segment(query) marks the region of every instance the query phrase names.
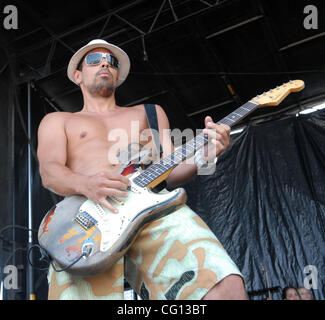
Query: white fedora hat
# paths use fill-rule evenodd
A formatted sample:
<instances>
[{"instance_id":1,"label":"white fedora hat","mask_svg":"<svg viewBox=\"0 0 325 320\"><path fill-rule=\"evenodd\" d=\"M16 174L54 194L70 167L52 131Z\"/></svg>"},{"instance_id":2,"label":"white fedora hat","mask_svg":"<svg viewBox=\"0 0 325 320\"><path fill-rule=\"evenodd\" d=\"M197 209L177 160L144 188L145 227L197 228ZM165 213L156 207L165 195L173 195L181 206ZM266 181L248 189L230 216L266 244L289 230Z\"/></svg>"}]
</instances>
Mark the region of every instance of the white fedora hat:
<instances>
[{"instance_id":1,"label":"white fedora hat","mask_svg":"<svg viewBox=\"0 0 325 320\"><path fill-rule=\"evenodd\" d=\"M91 41L86 45L79 49L72 57L68 65L67 72L68 78L73 82L77 84L74 78L74 72L78 66L80 61L84 56L88 52L96 48L105 48L111 51L113 55L117 58L119 62L119 66L117 86L120 86L124 82L128 75L130 68L130 60L127 54L120 48L101 39L96 39Z\"/></svg>"}]
</instances>

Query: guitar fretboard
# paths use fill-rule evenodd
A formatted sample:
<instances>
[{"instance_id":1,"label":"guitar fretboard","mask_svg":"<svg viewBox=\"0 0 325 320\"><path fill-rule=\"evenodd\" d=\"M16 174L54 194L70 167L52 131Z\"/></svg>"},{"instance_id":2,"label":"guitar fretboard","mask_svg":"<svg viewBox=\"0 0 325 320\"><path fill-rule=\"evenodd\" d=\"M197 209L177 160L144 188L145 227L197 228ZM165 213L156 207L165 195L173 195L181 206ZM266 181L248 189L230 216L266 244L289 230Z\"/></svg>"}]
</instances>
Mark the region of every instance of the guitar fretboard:
<instances>
[{"instance_id":1,"label":"guitar fretboard","mask_svg":"<svg viewBox=\"0 0 325 320\"><path fill-rule=\"evenodd\" d=\"M208 136L202 133L201 133L189 141L178 148L172 153L166 157L155 164L154 164L137 176L133 181L142 188L148 185L163 174L169 170L182 162L186 159L194 155L195 152L202 147L208 142ZM216 123L219 124L225 124L231 127L237 123L246 116L257 108L258 104L254 102L249 101Z\"/></svg>"}]
</instances>

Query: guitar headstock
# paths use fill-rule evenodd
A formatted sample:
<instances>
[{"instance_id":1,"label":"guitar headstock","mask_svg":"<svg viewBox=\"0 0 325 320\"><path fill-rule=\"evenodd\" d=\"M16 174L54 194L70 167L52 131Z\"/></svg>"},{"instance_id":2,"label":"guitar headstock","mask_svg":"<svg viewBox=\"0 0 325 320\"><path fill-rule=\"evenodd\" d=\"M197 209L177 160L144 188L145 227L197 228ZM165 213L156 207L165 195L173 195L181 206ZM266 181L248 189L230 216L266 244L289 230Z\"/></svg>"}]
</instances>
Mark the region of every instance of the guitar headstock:
<instances>
[{"instance_id":1,"label":"guitar headstock","mask_svg":"<svg viewBox=\"0 0 325 320\"><path fill-rule=\"evenodd\" d=\"M259 104L259 106L276 106L280 104L291 92L297 92L302 90L305 86L304 81L300 80L293 80L289 82L270 90L269 91L257 96L250 101L252 101Z\"/></svg>"}]
</instances>

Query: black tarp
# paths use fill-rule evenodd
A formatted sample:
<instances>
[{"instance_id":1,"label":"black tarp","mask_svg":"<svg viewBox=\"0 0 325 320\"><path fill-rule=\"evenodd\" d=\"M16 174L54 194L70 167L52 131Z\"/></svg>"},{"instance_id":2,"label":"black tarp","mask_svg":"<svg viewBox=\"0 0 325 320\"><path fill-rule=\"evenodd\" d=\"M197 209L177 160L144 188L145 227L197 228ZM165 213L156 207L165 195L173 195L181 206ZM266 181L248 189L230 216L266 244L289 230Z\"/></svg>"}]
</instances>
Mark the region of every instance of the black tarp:
<instances>
[{"instance_id":1,"label":"black tarp","mask_svg":"<svg viewBox=\"0 0 325 320\"><path fill-rule=\"evenodd\" d=\"M325 299L324 285L325 226L325 111L316 114L302 115L248 126L244 132L232 138L231 146L218 160L216 174L209 176L199 176L186 186L189 198L188 204L203 218L215 233L244 275L248 292L257 291L267 287L266 275L261 264L263 264L269 278L269 287L304 286L308 282L316 299ZM273 299L281 299L280 290L273 293ZM253 299L264 299L266 295L252 296Z\"/></svg>"}]
</instances>

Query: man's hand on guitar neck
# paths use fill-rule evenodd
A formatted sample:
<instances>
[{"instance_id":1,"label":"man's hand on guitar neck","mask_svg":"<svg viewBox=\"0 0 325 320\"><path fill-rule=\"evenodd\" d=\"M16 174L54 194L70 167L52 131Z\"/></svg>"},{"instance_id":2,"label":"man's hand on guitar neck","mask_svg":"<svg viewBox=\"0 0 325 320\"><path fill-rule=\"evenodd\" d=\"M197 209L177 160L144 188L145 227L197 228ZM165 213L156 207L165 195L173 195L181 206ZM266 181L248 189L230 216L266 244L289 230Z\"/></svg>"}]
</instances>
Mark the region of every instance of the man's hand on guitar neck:
<instances>
[{"instance_id":1,"label":"man's hand on guitar neck","mask_svg":"<svg viewBox=\"0 0 325 320\"><path fill-rule=\"evenodd\" d=\"M88 198L88 199L105 207L109 210L116 213L119 211L108 202L106 198L110 196L121 197L126 198L128 195L127 189L130 184L130 182L128 178L118 173L114 172L101 172L93 176L85 177L82 187L80 186L81 193Z\"/></svg>"},{"instance_id":2,"label":"man's hand on guitar neck","mask_svg":"<svg viewBox=\"0 0 325 320\"><path fill-rule=\"evenodd\" d=\"M166 180L168 189L173 189L179 187L188 182L198 174L199 164L198 166L197 160L203 164L208 162L212 162L218 156L229 146L230 138L230 127L224 124L219 125L213 122L211 117L207 116L205 119L205 127L204 132L211 138L206 146L200 150L196 151L200 153L196 160L194 156L194 163L188 163L185 159L182 163L175 167Z\"/></svg>"},{"instance_id":3,"label":"man's hand on guitar neck","mask_svg":"<svg viewBox=\"0 0 325 320\"><path fill-rule=\"evenodd\" d=\"M204 148L204 152L202 152L202 156L204 160L210 162L214 160L218 156L229 146L230 140L230 133L231 129L228 125L222 124L219 125L213 122L212 118L208 115L205 119L205 127L203 133L209 136L209 142Z\"/></svg>"}]
</instances>

